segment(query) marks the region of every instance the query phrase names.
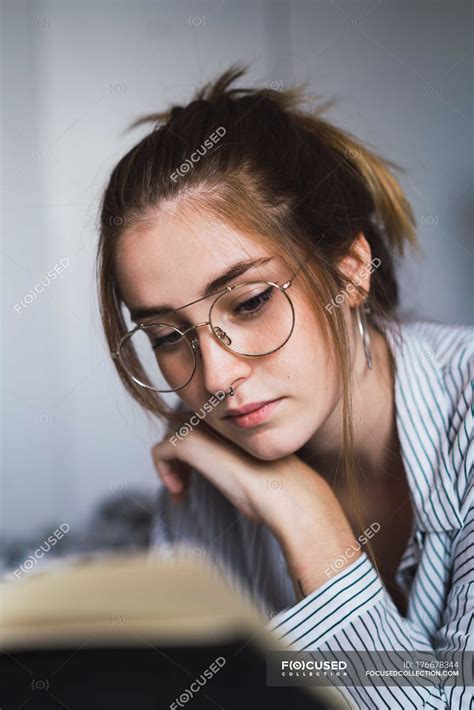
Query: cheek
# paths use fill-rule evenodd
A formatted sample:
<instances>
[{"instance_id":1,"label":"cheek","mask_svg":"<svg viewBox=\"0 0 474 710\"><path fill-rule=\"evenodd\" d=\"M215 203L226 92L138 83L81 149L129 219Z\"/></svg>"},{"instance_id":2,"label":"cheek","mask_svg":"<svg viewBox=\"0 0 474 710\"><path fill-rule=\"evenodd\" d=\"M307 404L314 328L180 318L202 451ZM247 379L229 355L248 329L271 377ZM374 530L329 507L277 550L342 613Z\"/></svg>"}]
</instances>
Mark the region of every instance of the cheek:
<instances>
[{"instance_id":1,"label":"cheek","mask_svg":"<svg viewBox=\"0 0 474 710\"><path fill-rule=\"evenodd\" d=\"M222 416L222 410L226 408L232 398L228 395L224 397L220 392L218 397L213 394L209 394L197 373L184 392L180 393L180 401L188 412L199 412L202 417L214 428L214 423L219 421Z\"/></svg>"},{"instance_id":2,"label":"cheek","mask_svg":"<svg viewBox=\"0 0 474 710\"><path fill-rule=\"evenodd\" d=\"M204 403L208 401L210 395L206 393L199 381L199 377L196 373L193 379L189 385L180 394L180 399L188 411L196 411L203 407Z\"/></svg>"},{"instance_id":3,"label":"cheek","mask_svg":"<svg viewBox=\"0 0 474 710\"><path fill-rule=\"evenodd\" d=\"M294 330L290 339L280 352L280 357L275 362L275 366L279 369L282 379L305 391L308 395L312 395L331 379L332 369L330 353L321 334L319 327L314 318L301 318L296 321Z\"/></svg>"}]
</instances>

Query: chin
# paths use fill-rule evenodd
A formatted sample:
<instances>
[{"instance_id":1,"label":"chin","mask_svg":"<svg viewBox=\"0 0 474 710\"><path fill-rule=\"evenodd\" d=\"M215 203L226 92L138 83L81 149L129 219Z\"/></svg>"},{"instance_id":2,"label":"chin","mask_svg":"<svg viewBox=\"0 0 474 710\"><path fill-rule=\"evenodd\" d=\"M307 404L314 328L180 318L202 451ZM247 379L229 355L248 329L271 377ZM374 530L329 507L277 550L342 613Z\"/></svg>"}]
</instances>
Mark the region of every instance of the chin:
<instances>
[{"instance_id":1,"label":"chin","mask_svg":"<svg viewBox=\"0 0 474 710\"><path fill-rule=\"evenodd\" d=\"M240 437L234 442L244 450L256 458L265 461L275 461L295 453L304 444L296 440L286 426L269 431L263 429L247 436Z\"/></svg>"}]
</instances>

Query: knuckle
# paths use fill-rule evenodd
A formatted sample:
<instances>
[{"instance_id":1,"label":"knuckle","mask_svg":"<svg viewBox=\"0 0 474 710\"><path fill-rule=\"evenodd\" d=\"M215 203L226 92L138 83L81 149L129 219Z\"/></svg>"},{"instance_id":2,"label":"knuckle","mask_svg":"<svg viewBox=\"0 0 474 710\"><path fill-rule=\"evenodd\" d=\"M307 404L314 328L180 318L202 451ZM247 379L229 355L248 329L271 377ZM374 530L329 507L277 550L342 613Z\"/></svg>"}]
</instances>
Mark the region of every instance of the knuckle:
<instances>
[{"instance_id":1,"label":"knuckle","mask_svg":"<svg viewBox=\"0 0 474 710\"><path fill-rule=\"evenodd\" d=\"M157 466L157 469L161 459L160 454L160 450L156 445L151 448L151 452L152 460L155 466L156 468Z\"/></svg>"},{"instance_id":2,"label":"knuckle","mask_svg":"<svg viewBox=\"0 0 474 710\"><path fill-rule=\"evenodd\" d=\"M161 454L164 450L167 443L166 439L157 442L152 445L151 449L151 453L156 457L160 456Z\"/></svg>"}]
</instances>

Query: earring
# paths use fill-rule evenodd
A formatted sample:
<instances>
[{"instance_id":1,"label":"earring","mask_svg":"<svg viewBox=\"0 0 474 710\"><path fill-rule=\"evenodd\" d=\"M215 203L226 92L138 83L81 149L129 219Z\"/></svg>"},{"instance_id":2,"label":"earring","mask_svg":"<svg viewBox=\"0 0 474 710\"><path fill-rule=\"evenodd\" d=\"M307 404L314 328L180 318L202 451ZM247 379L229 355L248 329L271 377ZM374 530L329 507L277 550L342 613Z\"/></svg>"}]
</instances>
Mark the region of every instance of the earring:
<instances>
[{"instance_id":1,"label":"earring","mask_svg":"<svg viewBox=\"0 0 474 710\"><path fill-rule=\"evenodd\" d=\"M234 396L234 391L232 387L230 387L228 391L228 393L230 396Z\"/></svg>"},{"instance_id":2,"label":"earring","mask_svg":"<svg viewBox=\"0 0 474 710\"><path fill-rule=\"evenodd\" d=\"M368 331L368 327L366 314L370 313L370 308L365 302L356 308L356 314L359 331L361 335L368 368L372 370L373 364L370 349L370 337Z\"/></svg>"}]
</instances>

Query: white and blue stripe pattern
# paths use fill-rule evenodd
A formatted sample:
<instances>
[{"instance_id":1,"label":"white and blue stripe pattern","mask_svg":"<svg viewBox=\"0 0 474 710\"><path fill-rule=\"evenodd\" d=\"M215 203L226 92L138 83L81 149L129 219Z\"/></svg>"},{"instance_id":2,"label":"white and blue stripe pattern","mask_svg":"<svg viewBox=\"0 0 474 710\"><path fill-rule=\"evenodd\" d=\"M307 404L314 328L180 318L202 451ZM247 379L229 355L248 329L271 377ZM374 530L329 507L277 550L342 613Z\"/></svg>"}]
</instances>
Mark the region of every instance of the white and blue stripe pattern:
<instances>
[{"instance_id":1,"label":"white and blue stripe pattern","mask_svg":"<svg viewBox=\"0 0 474 710\"><path fill-rule=\"evenodd\" d=\"M168 553L183 545L199 548L198 554L208 554L225 577L238 586L271 619L267 625L291 650L302 651L474 651L474 574L473 437L474 328L420 322L403 324L401 343L390 330L387 336L396 360L395 400L397 427L415 514L413 530L397 571L397 583L408 598L407 617L401 616L366 553L298 603L280 546L266 526L247 520L204 476L194 473L186 500L179 504L172 504L165 489L160 490L150 555ZM474 710L473 687L415 684L399 686L352 686L342 692L355 708L424 708Z\"/></svg>"}]
</instances>

